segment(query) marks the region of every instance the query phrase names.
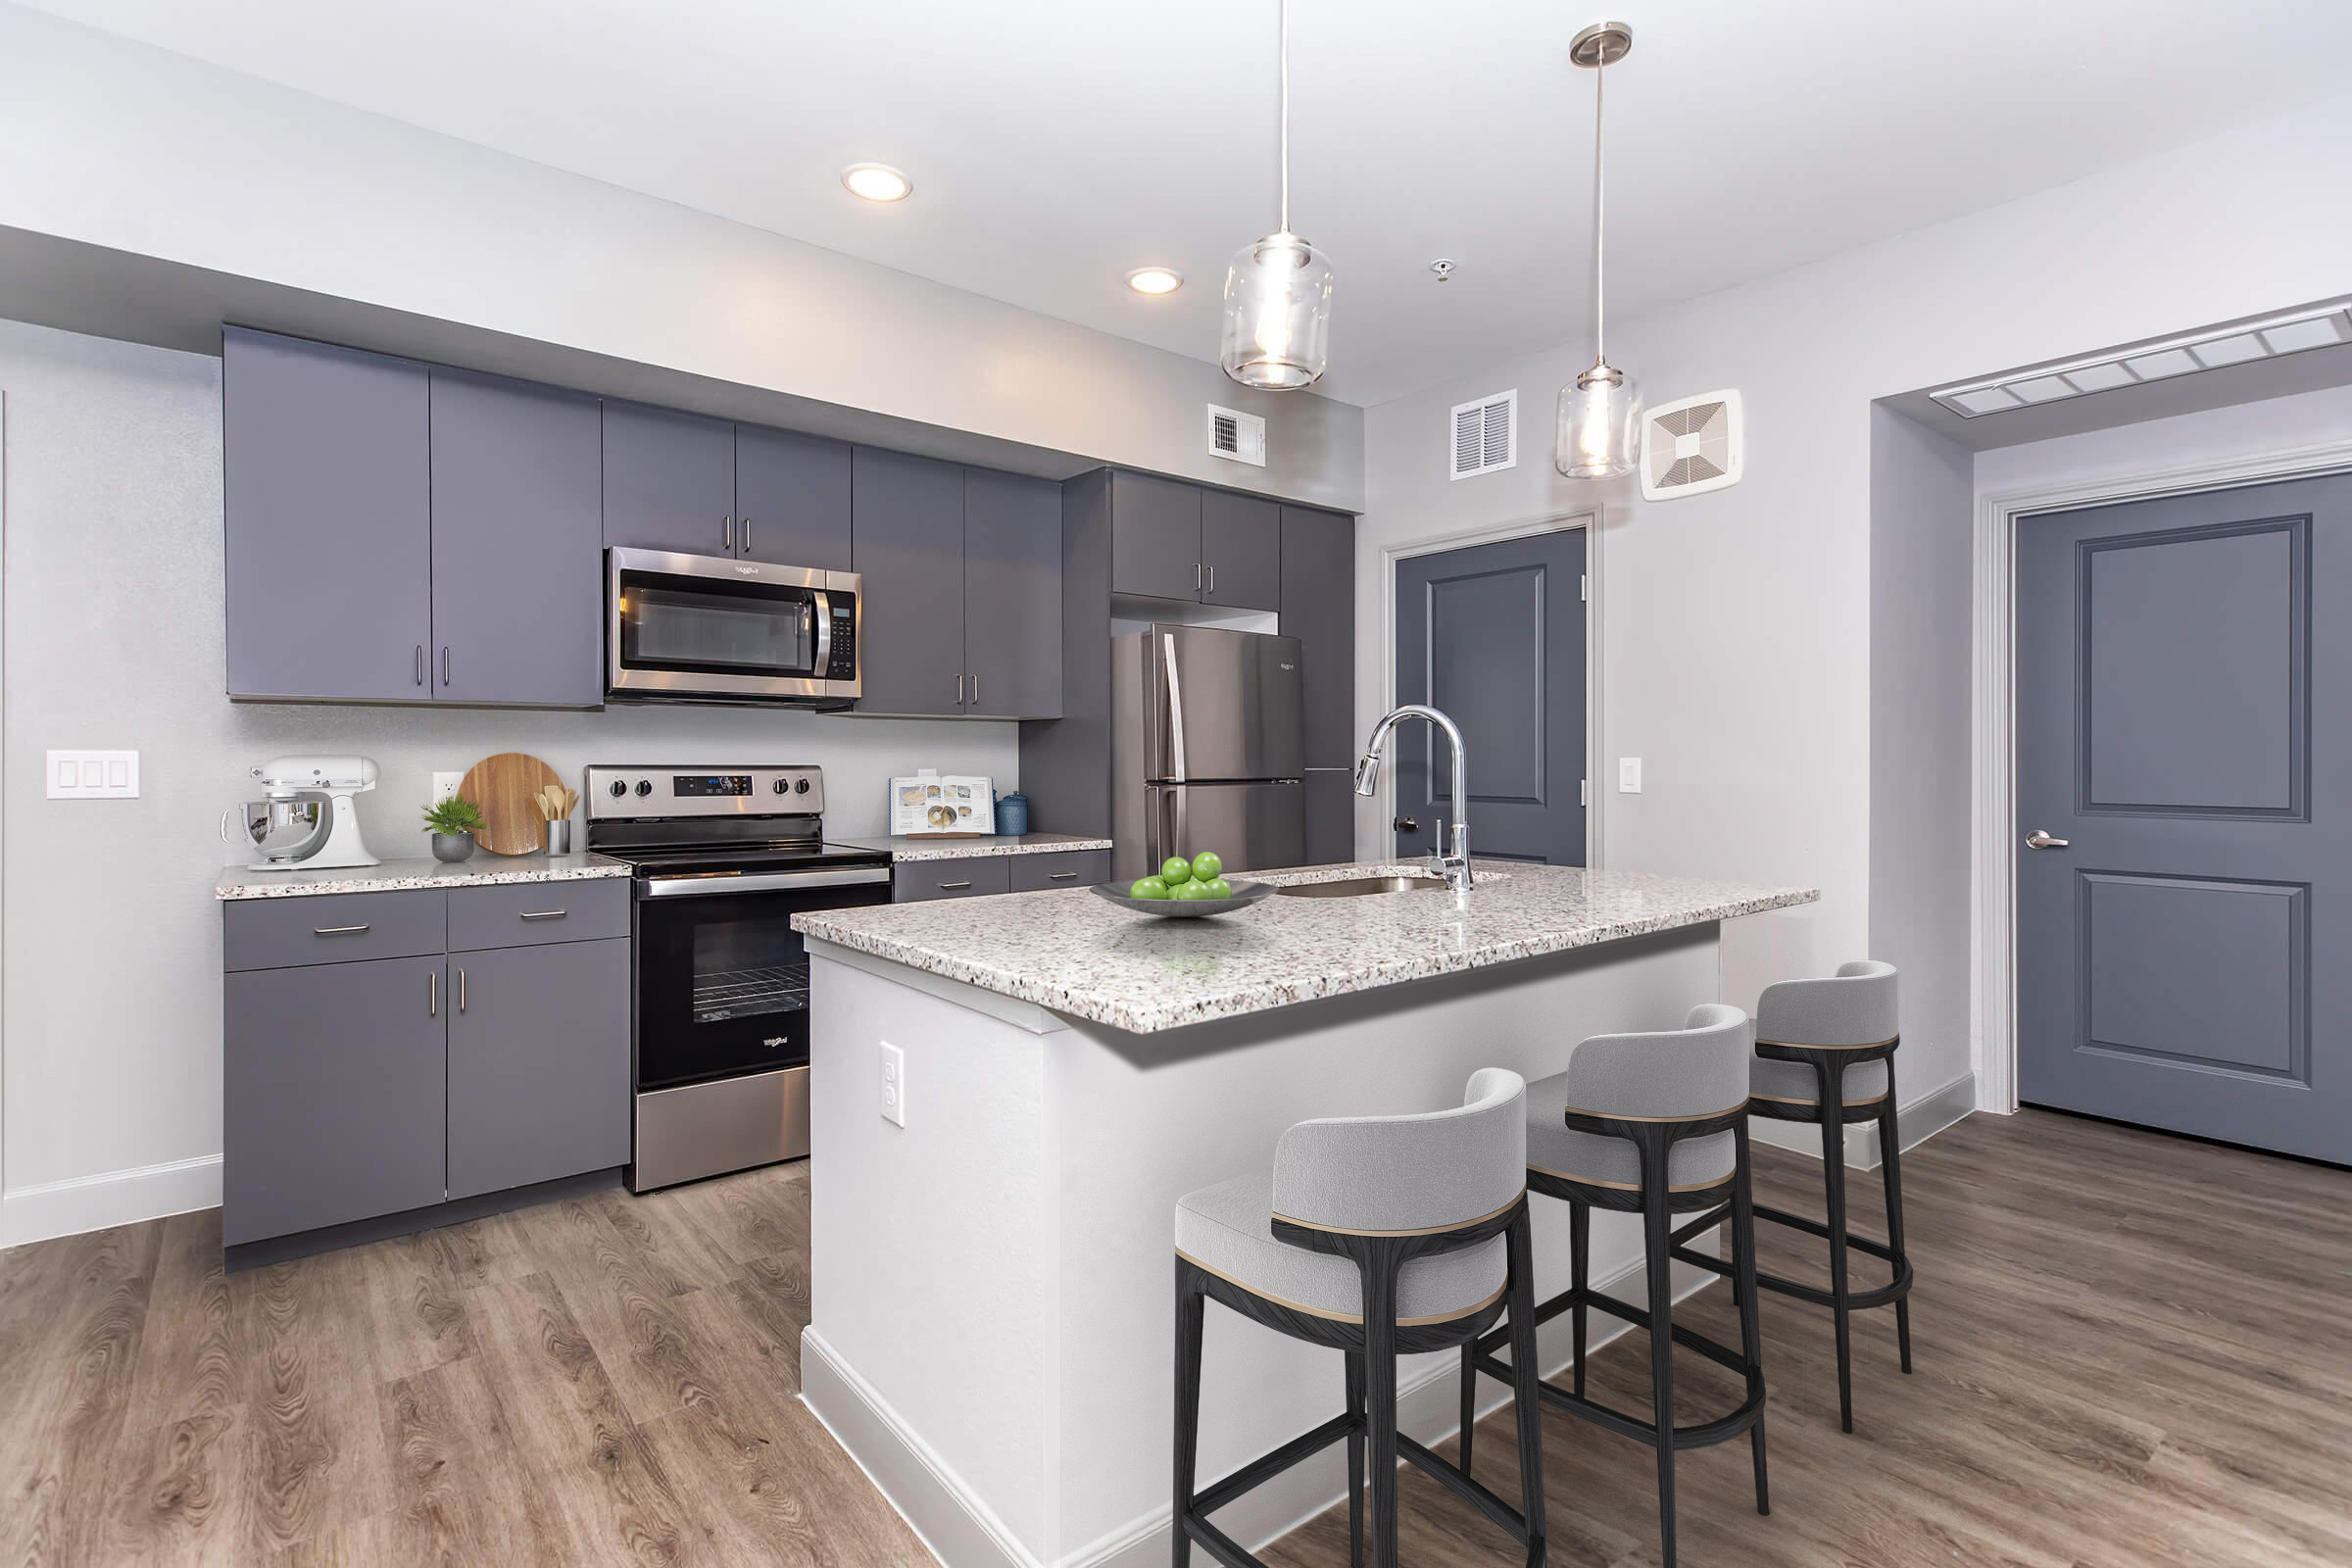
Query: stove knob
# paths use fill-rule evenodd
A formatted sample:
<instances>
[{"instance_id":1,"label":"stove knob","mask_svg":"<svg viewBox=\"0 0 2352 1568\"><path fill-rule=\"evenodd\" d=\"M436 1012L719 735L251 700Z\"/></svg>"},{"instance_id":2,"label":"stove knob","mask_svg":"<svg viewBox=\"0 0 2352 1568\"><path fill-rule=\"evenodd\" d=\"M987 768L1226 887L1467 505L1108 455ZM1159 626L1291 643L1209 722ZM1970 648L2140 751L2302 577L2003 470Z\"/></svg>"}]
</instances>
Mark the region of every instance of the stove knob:
<instances>
[{"instance_id":1,"label":"stove knob","mask_svg":"<svg viewBox=\"0 0 2352 1568\"><path fill-rule=\"evenodd\" d=\"M773 792L780 795L787 792L788 784L784 778L779 778L774 781L772 786Z\"/></svg>"},{"instance_id":2,"label":"stove knob","mask_svg":"<svg viewBox=\"0 0 2352 1568\"><path fill-rule=\"evenodd\" d=\"M636 796L642 797L650 796L654 788L648 780L639 780L634 787Z\"/></svg>"},{"instance_id":3,"label":"stove knob","mask_svg":"<svg viewBox=\"0 0 2352 1568\"><path fill-rule=\"evenodd\" d=\"M794 785L794 792L800 794L805 794L808 793L810 786L808 778L804 777L797 780Z\"/></svg>"},{"instance_id":4,"label":"stove knob","mask_svg":"<svg viewBox=\"0 0 2352 1568\"><path fill-rule=\"evenodd\" d=\"M624 781L614 780L609 785L609 794L616 799L623 796L627 793L627 786Z\"/></svg>"}]
</instances>

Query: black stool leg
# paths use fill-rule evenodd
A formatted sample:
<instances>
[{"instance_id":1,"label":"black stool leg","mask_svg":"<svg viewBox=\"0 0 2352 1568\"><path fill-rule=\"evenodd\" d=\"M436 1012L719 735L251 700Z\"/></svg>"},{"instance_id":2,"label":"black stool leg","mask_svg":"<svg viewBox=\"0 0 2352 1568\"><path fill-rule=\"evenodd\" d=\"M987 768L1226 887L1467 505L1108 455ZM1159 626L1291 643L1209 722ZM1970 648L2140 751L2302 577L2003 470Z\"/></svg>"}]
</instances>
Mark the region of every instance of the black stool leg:
<instances>
[{"instance_id":1,"label":"black stool leg","mask_svg":"<svg viewBox=\"0 0 2352 1568\"><path fill-rule=\"evenodd\" d=\"M1347 1368L1347 1410L1359 1424L1358 1430L1351 1432L1348 1440L1349 1525L1349 1568L1361 1568L1362 1554L1365 1436L1360 1426L1365 1414L1365 1384L1362 1352L1347 1351L1345 1357Z\"/></svg>"},{"instance_id":2,"label":"black stool leg","mask_svg":"<svg viewBox=\"0 0 2352 1568\"><path fill-rule=\"evenodd\" d=\"M1644 1214L1646 1268L1649 1301L1653 1395L1663 1568L1673 1568L1675 1561L1675 1461L1671 1316L1672 1293L1671 1222L1667 1204L1667 1162L1662 1151L1644 1181Z\"/></svg>"},{"instance_id":3,"label":"black stool leg","mask_svg":"<svg viewBox=\"0 0 2352 1568\"><path fill-rule=\"evenodd\" d=\"M1197 1449L1200 1394L1201 1351L1205 1298L1198 1282L1196 1266L1179 1255L1175 1265L1176 1318L1172 1568L1189 1568L1191 1542L1186 1529L1196 1492Z\"/></svg>"},{"instance_id":4,"label":"black stool leg","mask_svg":"<svg viewBox=\"0 0 2352 1568\"><path fill-rule=\"evenodd\" d=\"M1887 1091L1878 1119L1882 1153L1882 1170L1885 1188L1889 1249L1898 1260L1906 1257L1901 1201L1899 1162L1900 1156L1892 1059L1887 1057ZM1902 1373L1912 1372L1907 1295L1894 1302ZM1901 1274L1901 1263L1893 1265L1897 1278Z\"/></svg>"},{"instance_id":5,"label":"black stool leg","mask_svg":"<svg viewBox=\"0 0 2352 1568\"><path fill-rule=\"evenodd\" d=\"M1571 1200L1572 1289L1577 1294L1572 1309L1574 1393L1580 1399L1586 1396L1586 1360L1588 1310L1583 1298L1588 1286L1590 1240L1590 1208L1584 1201Z\"/></svg>"},{"instance_id":6,"label":"black stool leg","mask_svg":"<svg viewBox=\"0 0 2352 1568\"><path fill-rule=\"evenodd\" d=\"M1819 1102L1823 1131L1826 1203L1836 1345L1839 1389L1841 1429L1849 1435L1853 1430L1851 1394L1849 1282L1843 1154L1842 1073L1824 1061L1816 1062L1822 1097Z\"/></svg>"},{"instance_id":7,"label":"black stool leg","mask_svg":"<svg viewBox=\"0 0 2352 1568\"><path fill-rule=\"evenodd\" d=\"M1545 1529L1541 1434L1541 1386L1536 1340L1531 1227L1524 1209L1508 1231L1510 1286L1509 1305L1514 1403L1523 1511L1530 1538L1528 1565L1537 1568L1545 1561Z\"/></svg>"},{"instance_id":8,"label":"black stool leg","mask_svg":"<svg viewBox=\"0 0 2352 1568\"><path fill-rule=\"evenodd\" d=\"M1463 1344L1460 1355L1460 1437L1458 1462L1465 1474L1471 1470L1475 1410L1477 1343L1474 1339Z\"/></svg>"},{"instance_id":9,"label":"black stool leg","mask_svg":"<svg viewBox=\"0 0 2352 1568\"><path fill-rule=\"evenodd\" d=\"M1740 1318L1742 1354L1752 1377L1761 1375L1760 1326L1754 1228L1747 1127L1744 1120L1736 1128L1737 1165L1732 1213L1736 1267L1735 1287ZM1770 1514L1764 1419L1760 1411L1749 1431L1758 1513Z\"/></svg>"},{"instance_id":10,"label":"black stool leg","mask_svg":"<svg viewBox=\"0 0 2352 1568\"><path fill-rule=\"evenodd\" d=\"M1375 1260L1364 1265L1364 1376L1366 1380L1370 1475L1369 1488L1372 1522L1372 1568L1397 1568L1398 1466L1396 1325L1396 1262Z\"/></svg>"}]
</instances>

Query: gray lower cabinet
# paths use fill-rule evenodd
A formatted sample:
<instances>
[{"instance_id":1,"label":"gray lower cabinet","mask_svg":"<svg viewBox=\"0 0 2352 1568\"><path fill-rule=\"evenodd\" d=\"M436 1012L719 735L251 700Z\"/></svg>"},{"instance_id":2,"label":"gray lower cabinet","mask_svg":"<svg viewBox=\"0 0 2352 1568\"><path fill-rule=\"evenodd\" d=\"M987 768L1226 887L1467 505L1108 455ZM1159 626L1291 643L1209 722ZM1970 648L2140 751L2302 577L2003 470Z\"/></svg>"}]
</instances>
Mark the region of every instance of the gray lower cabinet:
<instances>
[{"instance_id":1,"label":"gray lower cabinet","mask_svg":"<svg viewBox=\"0 0 2352 1568\"><path fill-rule=\"evenodd\" d=\"M903 861L894 864L893 903L904 903L985 896L1009 892L1007 856L946 859Z\"/></svg>"},{"instance_id":2,"label":"gray lower cabinet","mask_svg":"<svg viewBox=\"0 0 2352 1568\"><path fill-rule=\"evenodd\" d=\"M433 647L428 677L437 699L465 703L596 707L604 698L600 410L594 397L437 368L431 381L431 589Z\"/></svg>"},{"instance_id":3,"label":"gray lower cabinet","mask_svg":"<svg viewBox=\"0 0 2352 1568\"><path fill-rule=\"evenodd\" d=\"M1017 892L1081 888L1107 881L1110 875L1110 854L1106 849L1030 854L1007 857L1008 891Z\"/></svg>"},{"instance_id":4,"label":"gray lower cabinet","mask_svg":"<svg viewBox=\"0 0 2352 1568\"><path fill-rule=\"evenodd\" d=\"M1300 640L1304 764L1308 769L1352 767L1359 739L1353 708L1354 641L1354 519L1348 514L1284 505L1280 510L1280 612L1282 633Z\"/></svg>"},{"instance_id":5,"label":"gray lower cabinet","mask_svg":"<svg viewBox=\"0 0 2352 1568\"><path fill-rule=\"evenodd\" d=\"M1204 567L1200 603L1272 612L1282 609L1281 508L1271 500L1217 491L1204 491L1201 498L1200 558ZM1339 582L1351 586L1351 574Z\"/></svg>"},{"instance_id":6,"label":"gray lower cabinet","mask_svg":"<svg viewBox=\"0 0 2352 1568\"><path fill-rule=\"evenodd\" d=\"M1110 588L1116 594L1198 601L1202 587L1200 538L1202 490L1198 486L1154 476L1113 471L1110 480L1111 562Z\"/></svg>"},{"instance_id":7,"label":"gray lower cabinet","mask_svg":"<svg viewBox=\"0 0 2352 1568\"><path fill-rule=\"evenodd\" d=\"M445 1052L443 956L434 956L229 973L224 980L224 1079L223 1243L233 1246L439 1203L444 1196Z\"/></svg>"},{"instance_id":8,"label":"gray lower cabinet","mask_svg":"<svg viewBox=\"0 0 2352 1568\"><path fill-rule=\"evenodd\" d=\"M861 447L855 454L855 563L861 579L859 653L862 711L888 714L956 716L962 714L965 680L964 471L958 465Z\"/></svg>"},{"instance_id":9,"label":"gray lower cabinet","mask_svg":"<svg viewBox=\"0 0 2352 1568\"><path fill-rule=\"evenodd\" d=\"M643 548L705 556L734 555L736 481L735 425L730 421L647 406L609 402L602 409L604 543L610 547Z\"/></svg>"},{"instance_id":10,"label":"gray lower cabinet","mask_svg":"<svg viewBox=\"0 0 2352 1568\"><path fill-rule=\"evenodd\" d=\"M227 694L232 698L429 702L426 661L432 638L428 378L424 365L232 327L223 330L224 597Z\"/></svg>"},{"instance_id":11,"label":"gray lower cabinet","mask_svg":"<svg viewBox=\"0 0 2352 1568\"><path fill-rule=\"evenodd\" d=\"M449 957L455 1001L448 1027L447 1197L461 1199L622 1164L630 1157L629 943L623 939L457 953Z\"/></svg>"},{"instance_id":12,"label":"gray lower cabinet","mask_svg":"<svg viewBox=\"0 0 2352 1568\"><path fill-rule=\"evenodd\" d=\"M735 454L736 554L747 559L805 568L853 571L853 449L848 445L815 437L746 424L737 426Z\"/></svg>"},{"instance_id":13,"label":"gray lower cabinet","mask_svg":"<svg viewBox=\"0 0 2352 1568\"><path fill-rule=\"evenodd\" d=\"M963 558L965 713L976 715L1040 719L1060 716L1062 663L1060 486L1053 481L970 467L965 472Z\"/></svg>"}]
</instances>

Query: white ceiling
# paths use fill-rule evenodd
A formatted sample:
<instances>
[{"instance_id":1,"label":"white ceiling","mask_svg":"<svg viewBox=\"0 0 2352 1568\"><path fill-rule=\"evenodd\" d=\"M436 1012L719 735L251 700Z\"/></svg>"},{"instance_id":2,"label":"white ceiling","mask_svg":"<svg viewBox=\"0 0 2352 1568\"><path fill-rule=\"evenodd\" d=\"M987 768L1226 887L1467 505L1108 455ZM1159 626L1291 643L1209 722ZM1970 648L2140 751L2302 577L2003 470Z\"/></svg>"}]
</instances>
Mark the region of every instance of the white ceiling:
<instances>
[{"instance_id":1,"label":"white ceiling","mask_svg":"<svg viewBox=\"0 0 2352 1568\"><path fill-rule=\"evenodd\" d=\"M1586 330L1592 77L1566 65L1567 38L1603 4L1636 28L1632 60L1609 73L1611 307L1629 316L2037 190L2340 90L2352 10L2337 0L2241 0L2227 9L2159 0L1595 0L1588 12L1538 0L1294 0L1294 225L1332 256L1338 278L1329 395L1368 405ZM693 6L612 0L34 0L40 9L414 123L1183 354L1213 360L1225 260L1274 223L1273 0L1200 0L1162 7L1097 0L702 0ZM837 182L841 167L867 158L905 167L917 193L893 208L857 202ZM1182 269L1189 285L1166 300L1132 296L1122 274L1149 262ZM1426 270L1441 255L1460 265L1442 286Z\"/></svg>"}]
</instances>

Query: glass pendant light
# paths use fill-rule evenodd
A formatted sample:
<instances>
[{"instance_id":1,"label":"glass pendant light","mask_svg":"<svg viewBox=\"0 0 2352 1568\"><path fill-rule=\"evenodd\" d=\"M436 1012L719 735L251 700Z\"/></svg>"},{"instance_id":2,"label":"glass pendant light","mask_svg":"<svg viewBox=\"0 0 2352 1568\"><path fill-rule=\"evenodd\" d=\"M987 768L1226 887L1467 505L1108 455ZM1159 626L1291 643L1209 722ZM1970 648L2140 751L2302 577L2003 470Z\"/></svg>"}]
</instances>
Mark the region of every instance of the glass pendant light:
<instances>
[{"instance_id":1,"label":"glass pendant light","mask_svg":"<svg viewBox=\"0 0 2352 1568\"><path fill-rule=\"evenodd\" d=\"M1280 222L1276 231L1243 248L1231 261L1225 287L1220 364L1227 376L1243 385L1269 390L1296 390L1311 385L1327 370L1333 271L1327 260L1307 241L1291 231L1289 206L1289 84L1287 0L1279 0L1280 137Z\"/></svg>"},{"instance_id":2,"label":"glass pendant light","mask_svg":"<svg viewBox=\"0 0 2352 1568\"><path fill-rule=\"evenodd\" d=\"M1606 67L1624 58L1631 51L1631 28L1623 23L1601 22L1582 29L1571 42L1572 63L1595 71L1595 108L1592 240L1594 365L1558 393L1555 466L1567 477L1587 479L1616 478L1632 471L1636 465L1640 400L1632 378L1606 362L1603 330L1603 216L1602 87Z\"/></svg>"}]
</instances>

